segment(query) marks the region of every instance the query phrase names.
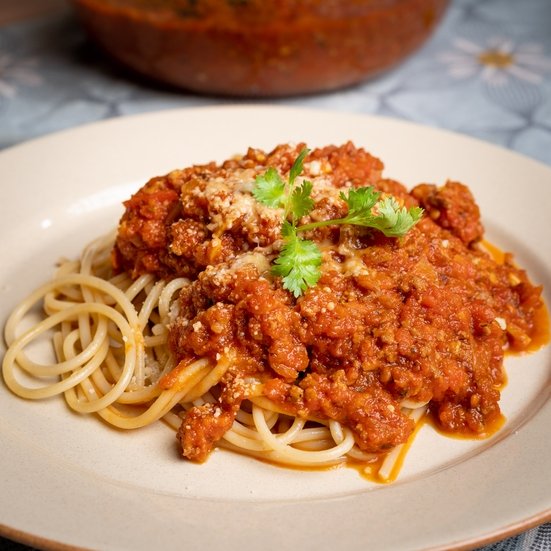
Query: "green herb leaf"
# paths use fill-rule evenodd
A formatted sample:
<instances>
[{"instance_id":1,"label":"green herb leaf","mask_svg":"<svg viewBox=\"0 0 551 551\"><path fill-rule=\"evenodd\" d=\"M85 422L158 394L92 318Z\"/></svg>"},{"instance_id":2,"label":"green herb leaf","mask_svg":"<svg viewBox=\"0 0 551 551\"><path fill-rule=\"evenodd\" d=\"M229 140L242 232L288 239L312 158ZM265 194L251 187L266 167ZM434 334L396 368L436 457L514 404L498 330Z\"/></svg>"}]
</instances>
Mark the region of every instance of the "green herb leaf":
<instances>
[{"instance_id":1,"label":"green herb leaf","mask_svg":"<svg viewBox=\"0 0 551 551\"><path fill-rule=\"evenodd\" d=\"M380 200L381 193L376 191L371 186L348 191L348 196L341 192L340 197L347 203L349 210L347 216L338 220L334 220L332 224L350 224L371 227L380 231L389 237L402 237L416 224L424 210L418 207L413 207L408 210L405 206L401 207L395 198L390 196Z\"/></svg>"},{"instance_id":2,"label":"green herb leaf","mask_svg":"<svg viewBox=\"0 0 551 551\"><path fill-rule=\"evenodd\" d=\"M305 148L301 150L301 151L295 160L290 170L289 181L289 186L292 191L296 177L302 172L303 168L303 164L304 160L310 151L309 149Z\"/></svg>"},{"instance_id":3,"label":"green herb leaf","mask_svg":"<svg viewBox=\"0 0 551 551\"><path fill-rule=\"evenodd\" d=\"M302 217L308 214L314 207L314 202L310 196L313 187L311 182L305 180L300 187L295 187L290 198L290 205L289 209L294 221L298 221Z\"/></svg>"},{"instance_id":4,"label":"green herb leaf","mask_svg":"<svg viewBox=\"0 0 551 551\"><path fill-rule=\"evenodd\" d=\"M321 252L316 244L309 240L304 240L297 236L296 229L291 224L287 223L285 242L279 255L274 262L272 269L273 274L283 278L283 287L293 293L296 298L302 295L307 288L315 285L320 278Z\"/></svg>"},{"instance_id":5,"label":"green herb leaf","mask_svg":"<svg viewBox=\"0 0 551 551\"><path fill-rule=\"evenodd\" d=\"M257 176L253 194L257 200L268 207L284 209L281 233L284 243L272 269L273 274L283 278L283 287L298 297L309 287L316 284L321 274L320 269L322 258L320 249L313 241L302 239L298 233L332 225L349 224L370 227L380 231L389 237L402 237L419 221L424 211L418 207L408 209L391 196L380 199L382 193L375 190L372 186L350 189L346 194L341 192L340 197L348 205L348 214L341 219L323 220L297 226L299 220L311 212L314 207L314 202L311 197L312 183L304 180L299 186L295 186L295 181L302 171L304 160L309 153L309 149L303 149L296 158L290 170L288 181L286 183L274 168L269 168L264 174Z\"/></svg>"},{"instance_id":6,"label":"green herb leaf","mask_svg":"<svg viewBox=\"0 0 551 551\"><path fill-rule=\"evenodd\" d=\"M292 238L296 236L296 226L288 221L284 221L282 227L281 232L283 239Z\"/></svg>"},{"instance_id":7,"label":"green herb leaf","mask_svg":"<svg viewBox=\"0 0 551 551\"><path fill-rule=\"evenodd\" d=\"M354 189L350 189L346 196L342 191L339 196L347 203L349 211L348 209L347 220L362 219L371 216L371 210L378 201L381 194L375 190L372 186Z\"/></svg>"},{"instance_id":8,"label":"green herb leaf","mask_svg":"<svg viewBox=\"0 0 551 551\"><path fill-rule=\"evenodd\" d=\"M405 206L401 207L394 197L387 197L377 204L378 215L371 221L370 226L379 230L389 237L400 237L405 235L418 221L421 217L424 210L419 207L413 207L408 210Z\"/></svg>"},{"instance_id":9,"label":"green herb leaf","mask_svg":"<svg viewBox=\"0 0 551 551\"><path fill-rule=\"evenodd\" d=\"M256 200L265 205L272 208L276 208L285 207L287 199L286 194L286 184L275 169L270 167L265 173L257 176L255 180L255 184L252 193Z\"/></svg>"}]
</instances>

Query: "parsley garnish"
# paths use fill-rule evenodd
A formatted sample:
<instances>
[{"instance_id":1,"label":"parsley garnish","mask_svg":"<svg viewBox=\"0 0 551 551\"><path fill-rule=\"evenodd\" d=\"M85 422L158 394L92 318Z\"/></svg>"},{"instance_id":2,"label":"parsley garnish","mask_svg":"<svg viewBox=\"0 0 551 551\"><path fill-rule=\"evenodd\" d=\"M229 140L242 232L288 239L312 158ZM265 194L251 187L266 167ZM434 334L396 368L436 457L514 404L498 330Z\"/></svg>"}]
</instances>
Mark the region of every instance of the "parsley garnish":
<instances>
[{"instance_id":1,"label":"parsley garnish","mask_svg":"<svg viewBox=\"0 0 551 551\"><path fill-rule=\"evenodd\" d=\"M312 183L306 180L297 186L296 181L303 169L304 160L310 150L303 149L292 165L288 180L284 181L274 168L268 168L266 172L257 176L253 194L260 203L272 208L283 208L283 221L282 230L283 246L271 269L273 274L283 278L283 287L298 297L308 288L316 284L320 276L321 252L314 242L300 237L298 233L320 227L332 225L348 224L369 227L379 230L389 237L402 237L421 219L423 209L417 206L408 209L391 196L381 199L381 193L375 190L372 186L350 189L345 193L341 192L340 197L348 205L348 214L342 218L313 222L298 226L299 219L313 211L314 203L311 197Z\"/></svg>"}]
</instances>

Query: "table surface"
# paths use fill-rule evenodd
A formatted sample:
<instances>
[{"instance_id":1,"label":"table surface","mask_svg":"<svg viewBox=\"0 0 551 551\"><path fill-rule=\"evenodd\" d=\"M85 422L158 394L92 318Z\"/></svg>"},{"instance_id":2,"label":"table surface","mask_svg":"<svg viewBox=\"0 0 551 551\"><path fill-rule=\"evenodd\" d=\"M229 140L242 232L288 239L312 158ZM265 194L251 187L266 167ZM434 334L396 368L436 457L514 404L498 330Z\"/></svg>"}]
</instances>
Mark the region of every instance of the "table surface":
<instances>
[{"instance_id":1,"label":"table surface","mask_svg":"<svg viewBox=\"0 0 551 551\"><path fill-rule=\"evenodd\" d=\"M388 116L451 130L492 142L551 165L551 0L453 0L442 24L428 43L399 67L379 78L342 91L297 98L279 99L273 103ZM0 148L8 147L40 135L94 121L129 114L179 107L237 103L242 101L217 99L169 90L123 75L90 44L63 0L0 0ZM550 523L482 548L486 551L551 550L551 527ZM24 545L0 537L0 550L30 549ZM491 56L480 55L489 52L506 55L510 62L502 66L490 63Z\"/></svg>"}]
</instances>

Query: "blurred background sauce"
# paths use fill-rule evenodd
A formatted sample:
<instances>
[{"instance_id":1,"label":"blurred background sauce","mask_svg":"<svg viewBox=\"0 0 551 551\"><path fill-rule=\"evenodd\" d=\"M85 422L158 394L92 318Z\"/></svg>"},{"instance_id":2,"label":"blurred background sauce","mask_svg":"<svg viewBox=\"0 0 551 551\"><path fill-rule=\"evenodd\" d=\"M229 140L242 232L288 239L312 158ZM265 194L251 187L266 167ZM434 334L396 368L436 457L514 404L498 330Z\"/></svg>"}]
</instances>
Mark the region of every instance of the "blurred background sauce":
<instances>
[{"instance_id":1,"label":"blurred background sauce","mask_svg":"<svg viewBox=\"0 0 551 551\"><path fill-rule=\"evenodd\" d=\"M179 88L212 94L247 96L283 96L333 90L357 83L392 67L409 55L428 38L445 11L448 0L72 0L73 4L90 37L113 58L141 74Z\"/></svg>"}]
</instances>

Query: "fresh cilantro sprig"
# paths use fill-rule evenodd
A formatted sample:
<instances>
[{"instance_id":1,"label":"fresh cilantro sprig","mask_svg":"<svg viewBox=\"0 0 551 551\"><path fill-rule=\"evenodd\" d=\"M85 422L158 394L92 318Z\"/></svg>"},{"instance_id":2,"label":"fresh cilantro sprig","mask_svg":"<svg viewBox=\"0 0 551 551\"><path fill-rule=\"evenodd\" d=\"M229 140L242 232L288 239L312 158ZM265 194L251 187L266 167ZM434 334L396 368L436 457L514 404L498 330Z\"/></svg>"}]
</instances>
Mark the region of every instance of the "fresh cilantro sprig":
<instances>
[{"instance_id":1,"label":"fresh cilantro sprig","mask_svg":"<svg viewBox=\"0 0 551 551\"><path fill-rule=\"evenodd\" d=\"M400 205L394 197L388 196L381 199L381 194L371 186L347 190L347 194L340 192L340 198L348 205L348 212L345 217L308 223L303 225L298 225L300 219L310 213L315 206L311 196L313 184L305 179L297 186L297 179L303 169L304 160L309 153L309 149L303 149L293 163L286 182L274 168L268 168L266 172L256 177L253 195L259 202L269 207L283 209L283 223L282 228L283 246L272 268L272 274L283 278L283 287L298 297L308 288L316 284L321 274L320 268L322 259L319 247L312 241L299 237L299 232L309 231L319 227L347 224L362 226L377 229L389 237L402 237L419 221L423 213L423 209L418 207L407 208Z\"/></svg>"},{"instance_id":2,"label":"fresh cilantro sprig","mask_svg":"<svg viewBox=\"0 0 551 551\"><path fill-rule=\"evenodd\" d=\"M297 231L306 231L319 227L331 225L346 224L369 227L379 230L388 237L402 237L414 226L421 217L423 209L419 207L412 207L408 210L405 206L401 206L394 197L390 196L380 199L381 193L376 191L371 186L355 189L350 189L347 194L340 192L340 197L348 206L348 213L344 218L326 220L298 226Z\"/></svg>"},{"instance_id":3,"label":"fresh cilantro sprig","mask_svg":"<svg viewBox=\"0 0 551 551\"><path fill-rule=\"evenodd\" d=\"M265 173L257 176L255 186L253 190L253 196L261 203L272 208L284 208L284 221L290 217L294 227L299 219L307 214L313 209L314 203L310 196L312 188L312 184L305 180L300 186L296 187L296 180L302 171L304 159L310 150L304 148L295 160L290 170L288 181L286 183L274 168L270 167Z\"/></svg>"},{"instance_id":4,"label":"fresh cilantro sprig","mask_svg":"<svg viewBox=\"0 0 551 551\"><path fill-rule=\"evenodd\" d=\"M304 239L298 236L296 227L285 220L282 230L282 234L284 238L284 243L279 255L275 260L272 269L274 275L282 277L283 281L283 286L297 297L301 295L307 288L315 285L320 277L320 267L322 260L320 248L313 241Z\"/></svg>"}]
</instances>

